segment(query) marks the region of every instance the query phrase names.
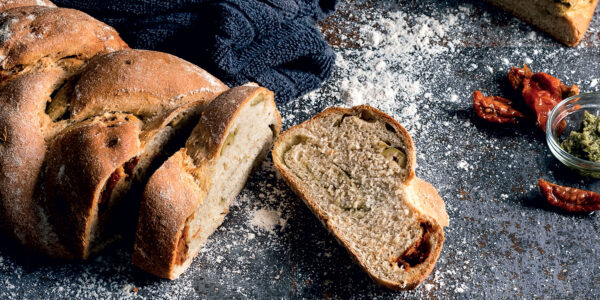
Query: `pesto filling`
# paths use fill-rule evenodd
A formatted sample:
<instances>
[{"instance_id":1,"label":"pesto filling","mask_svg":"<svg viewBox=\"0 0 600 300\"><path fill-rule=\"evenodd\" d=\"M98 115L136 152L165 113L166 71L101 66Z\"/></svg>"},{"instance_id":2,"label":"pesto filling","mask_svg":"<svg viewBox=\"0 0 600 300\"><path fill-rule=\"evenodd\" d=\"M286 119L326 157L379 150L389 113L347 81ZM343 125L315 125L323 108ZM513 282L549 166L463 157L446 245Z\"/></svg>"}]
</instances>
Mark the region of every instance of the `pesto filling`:
<instances>
[{"instance_id":1,"label":"pesto filling","mask_svg":"<svg viewBox=\"0 0 600 300\"><path fill-rule=\"evenodd\" d=\"M583 120L579 130L570 132L570 135L561 143L561 147L567 152L576 157L594 162L600 162L600 117L594 115L585 110L584 112Z\"/></svg>"}]
</instances>

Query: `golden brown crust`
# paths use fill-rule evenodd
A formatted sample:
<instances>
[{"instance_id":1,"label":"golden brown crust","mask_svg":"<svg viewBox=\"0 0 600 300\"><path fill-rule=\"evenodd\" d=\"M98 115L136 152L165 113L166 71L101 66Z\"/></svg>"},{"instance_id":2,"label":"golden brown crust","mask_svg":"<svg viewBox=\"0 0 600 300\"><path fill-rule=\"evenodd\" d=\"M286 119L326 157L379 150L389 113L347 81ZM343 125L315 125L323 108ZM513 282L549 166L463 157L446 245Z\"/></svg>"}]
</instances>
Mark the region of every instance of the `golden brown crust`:
<instances>
[{"instance_id":1,"label":"golden brown crust","mask_svg":"<svg viewBox=\"0 0 600 300\"><path fill-rule=\"evenodd\" d=\"M273 150L273 160L274 164L293 191L306 203L309 208L350 254L353 259L360 265L375 282L388 288L401 290L412 289L419 285L432 271L443 246L444 236L441 224L448 221L443 219L446 214L443 201L432 186L418 178L414 179L414 174L416 159L413 142L408 133L396 120L384 113L370 106L362 105L350 108L331 107L327 109L308 120L289 129L280 136L275 143ZM406 145L404 150L407 155L407 167L408 173L403 183L408 186L414 184L427 189L418 193L418 195L426 198L429 203L439 206L428 210L416 210L421 213L422 222L427 222L431 231L429 237L431 248L430 254L424 262L406 272L410 274L404 283L389 281L381 278L369 271L369 262L361 260L355 250L343 239L341 234L329 222L327 214L310 197L308 191L304 191L301 183L296 181L294 177L283 164L283 145L289 137L293 135L295 130L305 127L310 122L333 114L350 115L357 115L365 111L372 113L374 117L383 120L395 128L398 135Z\"/></svg>"},{"instance_id":2,"label":"golden brown crust","mask_svg":"<svg viewBox=\"0 0 600 300\"><path fill-rule=\"evenodd\" d=\"M43 126L47 121L47 116L38 114L45 106L46 100L52 92L54 87L65 74L61 69L53 69L46 72L29 74L7 83L0 91L0 219L6 231L22 243L51 256L62 256L66 253L62 247L44 236L48 233L39 227L42 222L39 210L39 204L36 200L40 193L38 185L47 147L44 139Z\"/></svg>"},{"instance_id":3,"label":"golden brown crust","mask_svg":"<svg viewBox=\"0 0 600 300\"><path fill-rule=\"evenodd\" d=\"M169 54L145 50L123 50L104 55L92 60L82 73L74 88L74 96L71 103L71 119L80 120L109 111L117 111L131 113L141 117L152 117L183 104L195 101L204 101L211 100L228 88L227 86L204 70L184 60Z\"/></svg>"},{"instance_id":4,"label":"golden brown crust","mask_svg":"<svg viewBox=\"0 0 600 300\"><path fill-rule=\"evenodd\" d=\"M411 202L414 208L421 212L421 213L432 217L442 226L449 226L449 217L445 209L445 203L438 193L434 186L427 182L419 178L416 177L409 185L409 192L412 193Z\"/></svg>"},{"instance_id":5,"label":"golden brown crust","mask_svg":"<svg viewBox=\"0 0 600 300\"><path fill-rule=\"evenodd\" d=\"M138 154L140 150L139 134L142 126L141 121L130 115L118 115L94 118L67 128L56 137L49 150L45 180L45 195L51 216L51 222L55 227L61 239L77 258L87 258L90 250L91 228L98 217L98 203L101 198L101 193L112 173Z\"/></svg>"},{"instance_id":6,"label":"golden brown crust","mask_svg":"<svg viewBox=\"0 0 600 300\"><path fill-rule=\"evenodd\" d=\"M48 255L66 258L86 258L89 254L89 245L95 223L95 210L107 178L122 167L138 151L120 149L116 152L104 151L100 142L90 139L80 138L76 135L95 133L98 140L112 131L98 124L96 130L85 131L75 122L110 112L129 112L145 117L154 117L154 121L168 111L174 112L182 105L210 100L227 88L224 84L196 66L167 54L140 50L120 51L112 55L104 55L111 51L128 48L113 29L81 12L67 9L28 5L25 0L0 14L0 25L4 26L0 40L0 105L4 108L0 114L0 136L4 140L0 157L0 173L7 175L0 178L0 214L4 228L23 244ZM118 133L119 142L134 141L139 144L140 126L136 130ZM63 164L63 171L79 182L70 191L58 178ZM58 204L67 201L66 209L75 212L63 218ZM43 190L40 177L47 162L48 166ZM151 122L159 128L164 127L164 122ZM62 244L56 235L55 227L59 228ZM55 136L63 131L59 139L53 143ZM148 132L143 137L150 139L153 133ZM54 212L48 217L47 205ZM55 150L47 150L52 143ZM49 156L55 160L45 161Z\"/></svg>"},{"instance_id":7,"label":"golden brown crust","mask_svg":"<svg viewBox=\"0 0 600 300\"><path fill-rule=\"evenodd\" d=\"M190 149L189 155L194 158L196 164L201 164L215 159L218 155L226 137L225 134L229 129L232 124L231 121L234 120L239 112L239 108L243 107L247 101L254 99L259 94L266 94L268 99L273 99L273 92L261 87L250 85L246 85L233 88L223 93L222 97L230 101L224 106L221 101L213 101L207 105L205 112L202 115L199 123L192 134L186 145ZM278 135L281 130L281 117L277 114L279 120L275 130Z\"/></svg>"},{"instance_id":8,"label":"golden brown crust","mask_svg":"<svg viewBox=\"0 0 600 300\"><path fill-rule=\"evenodd\" d=\"M256 86L242 86L233 88L225 92L209 103L203 111L201 119L186 143L186 147L171 157L153 174L145 188L141 209L132 259L133 264L148 272L164 278L175 279L183 267L178 265L178 243L184 232L186 221L202 202L210 187L214 161L220 152L230 127L244 105L261 93L265 95L275 109L272 91ZM281 117L277 113L276 135L281 130Z\"/></svg>"},{"instance_id":9,"label":"golden brown crust","mask_svg":"<svg viewBox=\"0 0 600 300\"><path fill-rule=\"evenodd\" d=\"M3 0L0 4L0 12L13 8L19 7L30 6L38 6L57 7L52 2L45 0Z\"/></svg>"},{"instance_id":10,"label":"golden brown crust","mask_svg":"<svg viewBox=\"0 0 600 300\"><path fill-rule=\"evenodd\" d=\"M85 61L98 54L128 48L114 29L80 11L70 9L38 6L12 8L0 14L0 23L4 28L0 36L0 80L4 80L21 72L25 72L44 68L50 65L62 65L66 68L73 67L77 68Z\"/></svg>"},{"instance_id":11,"label":"golden brown crust","mask_svg":"<svg viewBox=\"0 0 600 300\"><path fill-rule=\"evenodd\" d=\"M177 244L181 236L186 220L205 196L207 192L194 183L195 178L186 171L186 162L188 158L184 150L176 153L167 160L152 176L148 182L141 203L132 259L134 265L148 272L164 278L172 278L173 270L177 256Z\"/></svg>"},{"instance_id":12,"label":"golden brown crust","mask_svg":"<svg viewBox=\"0 0 600 300\"><path fill-rule=\"evenodd\" d=\"M529 1L513 0L485 0L491 3L498 6L548 33L563 43L569 46L574 46L578 45L588 28L599 0L533 0Z\"/></svg>"},{"instance_id":13,"label":"golden brown crust","mask_svg":"<svg viewBox=\"0 0 600 300\"><path fill-rule=\"evenodd\" d=\"M103 219L102 212L98 214L99 203L108 201L103 199L104 190L111 186L106 182L115 174L120 178L111 179L117 183L132 179L114 172L121 172L125 163L145 153L141 143L148 142L156 132L167 125L166 121L187 110L194 110L226 89L225 85L211 75L186 61L164 53L140 50L122 50L98 57L90 62L73 85L71 99L66 100L72 117L68 118L70 123L93 116L119 111L117 122L109 120L111 115L77 123L64 130L68 133L59 134L48 154L49 159L46 180L47 201L53 215L62 215L61 211L69 211L68 217L55 219L53 223L65 243L71 250L74 257L87 258L90 253L91 240L104 228L96 228L95 224ZM73 178L72 182L66 184L63 178ZM145 125L136 115L148 120ZM120 125L135 123L135 130L129 126ZM147 80L149 76L161 82ZM110 201L111 189L107 193ZM57 176L62 171L63 177Z\"/></svg>"}]
</instances>

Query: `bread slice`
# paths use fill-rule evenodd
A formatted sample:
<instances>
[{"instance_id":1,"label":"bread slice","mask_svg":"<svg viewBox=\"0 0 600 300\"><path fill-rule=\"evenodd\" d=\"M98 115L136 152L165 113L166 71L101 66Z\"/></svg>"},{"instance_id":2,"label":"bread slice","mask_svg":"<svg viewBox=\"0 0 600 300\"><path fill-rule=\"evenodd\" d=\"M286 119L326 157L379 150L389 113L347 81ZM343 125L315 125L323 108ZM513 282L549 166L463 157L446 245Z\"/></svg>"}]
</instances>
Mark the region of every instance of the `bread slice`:
<instances>
[{"instance_id":1,"label":"bread slice","mask_svg":"<svg viewBox=\"0 0 600 300\"><path fill-rule=\"evenodd\" d=\"M433 186L415 176L415 153L413 143L407 131L391 117L370 106L358 106L349 109L339 108L329 108L307 121L288 130L276 141L273 152L274 163L292 189L296 192L353 257L377 283L392 289L412 289L424 280L433 268L442 248L444 237L442 226L447 226L449 222L444 203Z\"/></svg>"},{"instance_id":2,"label":"bread slice","mask_svg":"<svg viewBox=\"0 0 600 300\"><path fill-rule=\"evenodd\" d=\"M598 0L485 0L536 26L542 30L548 33L563 43L569 46L574 46L578 45L588 28L598 2Z\"/></svg>"},{"instance_id":3,"label":"bread slice","mask_svg":"<svg viewBox=\"0 0 600 300\"><path fill-rule=\"evenodd\" d=\"M254 85L246 85L228 90L207 105L198 124L183 148L172 156L152 175L145 189L141 206L132 260L134 264L144 270L164 278L175 279L188 267L208 238L222 222L231 204L242 188L252 169L258 165L268 153L274 140L281 130L281 120L274 101L272 92Z\"/></svg>"}]
</instances>

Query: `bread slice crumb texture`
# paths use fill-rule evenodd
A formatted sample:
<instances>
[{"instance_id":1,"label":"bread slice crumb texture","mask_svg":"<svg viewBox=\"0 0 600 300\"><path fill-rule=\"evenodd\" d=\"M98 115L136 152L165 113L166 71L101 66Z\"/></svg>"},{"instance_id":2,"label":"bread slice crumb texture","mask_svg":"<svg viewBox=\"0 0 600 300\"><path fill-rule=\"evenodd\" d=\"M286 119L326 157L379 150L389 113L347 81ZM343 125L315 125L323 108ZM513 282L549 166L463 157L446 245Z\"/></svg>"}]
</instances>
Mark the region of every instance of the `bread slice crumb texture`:
<instances>
[{"instance_id":1,"label":"bread slice crumb texture","mask_svg":"<svg viewBox=\"0 0 600 300\"><path fill-rule=\"evenodd\" d=\"M187 257L192 260L209 237L223 221L229 207L243 187L255 164L262 161L270 149L274 138L274 133L268 125L277 123L277 115L270 102L266 101L264 94L260 94L259 96L246 104L240 111L227 133L219 155L215 162L214 172L211 178L212 183L206 197L186 223L188 230L186 243L189 248Z\"/></svg>"},{"instance_id":2,"label":"bread slice crumb texture","mask_svg":"<svg viewBox=\"0 0 600 300\"><path fill-rule=\"evenodd\" d=\"M416 247L423 238L426 229L424 224L412 207L400 199L407 199L405 184L407 177L411 177L412 143L399 133L398 129L381 118L372 115L366 110L356 115L323 113L323 117L312 119L303 126L293 129L292 137L286 136L287 145L282 146L284 150L279 158L297 183L297 187L308 200L309 205L327 224L345 246L351 250L361 264L372 274L376 274L381 280L403 283L407 273L401 271L408 267L398 260L411 246ZM426 258L418 257L409 263L408 268L421 262Z\"/></svg>"}]
</instances>

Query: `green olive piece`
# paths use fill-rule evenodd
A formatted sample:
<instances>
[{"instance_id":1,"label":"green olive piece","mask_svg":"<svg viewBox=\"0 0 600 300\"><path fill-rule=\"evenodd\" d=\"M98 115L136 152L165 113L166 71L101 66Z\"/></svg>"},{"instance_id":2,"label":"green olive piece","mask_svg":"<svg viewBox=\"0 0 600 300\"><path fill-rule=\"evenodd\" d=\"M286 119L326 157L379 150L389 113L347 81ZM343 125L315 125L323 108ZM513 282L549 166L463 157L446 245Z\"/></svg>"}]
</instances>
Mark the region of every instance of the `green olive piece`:
<instances>
[{"instance_id":1,"label":"green olive piece","mask_svg":"<svg viewBox=\"0 0 600 300\"><path fill-rule=\"evenodd\" d=\"M236 135L237 131L237 128L235 131L231 132L230 133L225 140L221 149L220 155L221 154L222 154L225 148L233 143L235 135Z\"/></svg>"},{"instance_id":2,"label":"green olive piece","mask_svg":"<svg viewBox=\"0 0 600 300\"><path fill-rule=\"evenodd\" d=\"M398 163L401 167L405 167L407 162L407 158L404 152L394 147L389 147L382 152L382 155L387 158L391 157L394 161Z\"/></svg>"},{"instance_id":3,"label":"green olive piece","mask_svg":"<svg viewBox=\"0 0 600 300\"><path fill-rule=\"evenodd\" d=\"M264 101L264 98L262 97L258 97L254 99L253 99L250 104L251 107L255 106Z\"/></svg>"},{"instance_id":4,"label":"green olive piece","mask_svg":"<svg viewBox=\"0 0 600 300\"><path fill-rule=\"evenodd\" d=\"M379 150L379 151L383 151L389 147L391 146L387 143L382 141L378 141L376 145L375 143L375 148Z\"/></svg>"}]
</instances>

